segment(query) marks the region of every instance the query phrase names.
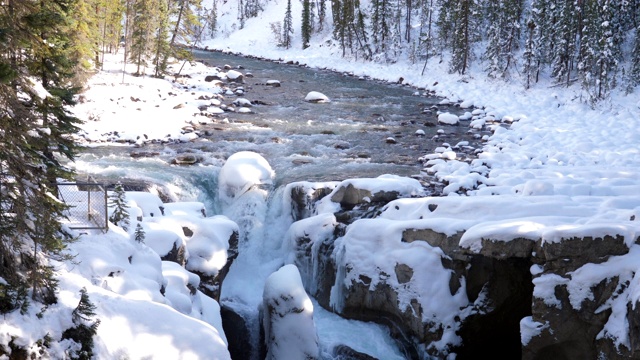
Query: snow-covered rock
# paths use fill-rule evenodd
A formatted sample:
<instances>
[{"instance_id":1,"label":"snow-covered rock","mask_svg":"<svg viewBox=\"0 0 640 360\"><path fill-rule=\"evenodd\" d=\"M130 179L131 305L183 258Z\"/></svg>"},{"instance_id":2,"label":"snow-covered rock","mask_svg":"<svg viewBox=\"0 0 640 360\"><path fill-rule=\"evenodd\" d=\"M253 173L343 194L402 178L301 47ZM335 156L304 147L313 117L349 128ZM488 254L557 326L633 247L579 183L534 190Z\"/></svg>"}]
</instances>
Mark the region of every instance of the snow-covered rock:
<instances>
[{"instance_id":1,"label":"snow-covered rock","mask_svg":"<svg viewBox=\"0 0 640 360\"><path fill-rule=\"evenodd\" d=\"M230 70L226 72L227 81L232 82L240 83L244 82L244 77L242 73L238 71L234 70Z\"/></svg>"},{"instance_id":2,"label":"snow-covered rock","mask_svg":"<svg viewBox=\"0 0 640 360\"><path fill-rule=\"evenodd\" d=\"M282 267L267 278L263 294L262 320L267 350L266 360L293 360L306 359L311 360L318 359L320 355L317 336L313 316L313 304L304 289L299 272L295 265L290 264Z\"/></svg>"},{"instance_id":3,"label":"snow-covered rock","mask_svg":"<svg viewBox=\"0 0 640 360\"><path fill-rule=\"evenodd\" d=\"M453 114L446 112L448 113L443 113L438 115L438 122L443 124L452 125L457 125L459 122L459 118L457 115Z\"/></svg>"},{"instance_id":4,"label":"snow-covered rock","mask_svg":"<svg viewBox=\"0 0 640 360\"><path fill-rule=\"evenodd\" d=\"M229 157L220 171L218 176L219 186L220 199L228 203L248 191L251 187L265 185L271 185L275 174L267 160L257 153L248 151L243 151L234 154Z\"/></svg>"},{"instance_id":5,"label":"snow-covered rock","mask_svg":"<svg viewBox=\"0 0 640 360\"><path fill-rule=\"evenodd\" d=\"M330 100L327 96L322 93L315 91L311 91L306 95L305 100L305 101L309 102L320 103L326 103L330 102Z\"/></svg>"}]
</instances>

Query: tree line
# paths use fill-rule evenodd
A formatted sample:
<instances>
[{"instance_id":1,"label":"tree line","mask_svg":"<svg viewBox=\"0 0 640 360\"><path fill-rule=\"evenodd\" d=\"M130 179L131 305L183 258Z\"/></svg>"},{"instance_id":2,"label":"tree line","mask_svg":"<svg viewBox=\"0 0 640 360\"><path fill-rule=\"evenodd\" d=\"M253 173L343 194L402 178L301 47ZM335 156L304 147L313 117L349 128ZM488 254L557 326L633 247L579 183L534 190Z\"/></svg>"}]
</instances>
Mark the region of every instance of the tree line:
<instances>
[{"instance_id":1,"label":"tree line","mask_svg":"<svg viewBox=\"0 0 640 360\"><path fill-rule=\"evenodd\" d=\"M300 32L303 48L308 47L312 36L326 28L327 12L330 11L331 24L335 45L341 48L343 56L372 61L392 63L404 58L414 62L425 62L433 58L448 62L451 73L467 74L471 66L479 66L489 78L521 81L526 89L536 85L543 77L552 79L557 86L568 86L578 81L587 95L587 101L594 103L608 97L613 88L619 87L630 94L640 82L640 35L637 30L640 24L640 0L634 0L285 0L281 0L289 9L291 1L300 1L302 5ZM285 17L283 32L291 35L294 26ZM284 42L282 46L289 47L291 42Z\"/></svg>"}]
</instances>

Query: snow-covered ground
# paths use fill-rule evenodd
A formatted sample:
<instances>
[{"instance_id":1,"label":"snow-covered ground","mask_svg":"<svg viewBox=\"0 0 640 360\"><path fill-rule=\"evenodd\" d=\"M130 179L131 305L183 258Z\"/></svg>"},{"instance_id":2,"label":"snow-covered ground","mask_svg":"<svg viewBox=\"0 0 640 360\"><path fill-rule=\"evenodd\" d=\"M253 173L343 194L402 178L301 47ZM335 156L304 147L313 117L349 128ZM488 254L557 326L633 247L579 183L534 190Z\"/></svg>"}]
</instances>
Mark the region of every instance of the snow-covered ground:
<instances>
[{"instance_id":1,"label":"snow-covered ground","mask_svg":"<svg viewBox=\"0 0 640 360\"><path fill-rule=\"evenodd\" d=\"M448 197L436 200L429 198L400 202L398 210L387 209L380 221L417 220L428 211L429 203L438 203L438 211L429 221L446 233L467 229L461 245L477 250L480 238L517 232L520 237L541 237L550 242L564 237L624 235L632 251L605 263L580 269L570 281L570 292L577 302L589 295L582 290L612 274L635 273L640 262L640 247L634 243L640 232L640 90L628 95L614 91L610 99L592 108L582 102L578 88L553 87L542 82L526 92L521 84L489 80L475 68L465 77L448 73L446 64L433 59L422 76L422 65L401 61L394 64L366 63L340 57L339 49L321 46L331 33L317 37L304 52L297 36L290 50L277 48L268 29L270 20L283 18L282 8L270 1L260 17L247 21L245 29L231 32L233 20L221 16L219 37L202 42L199 46L270 58L296 61L312 67L327 68L396 82L401 76L405 83L429 90L463 106L480 108L470 126L488 126L494 130L477 158L471 164L425 153L428 170L449 185L444 189ZM32 347L47 334L59 334L70 325L70 314L79 301L79 290L85 286L101 320L95 350L96 358L170 358L174 359L227 358L226 339L220 324L219 305L210 298L188 288L198 282L188 270L162 263L151 247L133 242L129 233L115 226L106 234L84 234L68 250L76 255L76 262L55 264L60 282L59 302L43 312L43 319L37 319L34 306L28 314L11 313L0 324L0 344L7 344L17 335L17 344ZM93 145L123 139L139 145L150 140L192 141L194 133L182 131L192 121L210 121L207 117L192 118L199 105L192 93L212 94L220 90L214 83L192 87L205 72L203 64L186 64L182 72L194 76L174 81L122 75L120 57L106 57L105 70L91 78L83 100L74 110L83 120L84 141ZM348 325L345 321L320 312L318 337L334 340L336 336L346 337L344 329L361 329L361 324ZM624 316L615 313L603 334L625 344L625 329ZM558 278L538 278L533 294L550 300ZM615 312L625 312L627 307L618 305L637 300L640 293L632 286L611 307ZM143 221L162 241L178 231L161 233L162 220ZM51 345L51 357L61 357L66 347L64 342ZM263 290L258 287L245 296L259 298ZM384 336L379 329L353 331ZM207 249L212 259L223 249ZM299 2L293 1L293 14L299 14ZM203 221L189 208L185 209L192 217ZM329 324L334 324L340 329L331 333ZM264 268L273 271L274 263L267 263ZM364 187L376 187L375 179ZM270 274L260 274L259 282ZM164 229L176 227L168 222ZM353 237L349 241L357 243L360 239ZM459 189L470 197L460 196Z\"/></svg>"}]
</instances>

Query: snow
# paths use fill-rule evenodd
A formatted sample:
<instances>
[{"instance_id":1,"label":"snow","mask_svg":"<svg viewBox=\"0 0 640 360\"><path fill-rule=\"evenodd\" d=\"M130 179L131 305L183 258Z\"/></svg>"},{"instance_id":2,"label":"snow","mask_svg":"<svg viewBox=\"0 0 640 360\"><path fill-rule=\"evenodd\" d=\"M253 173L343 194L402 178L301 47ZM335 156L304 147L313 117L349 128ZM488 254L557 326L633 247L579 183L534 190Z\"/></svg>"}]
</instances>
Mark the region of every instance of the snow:
<instances>
[{"instance_id":1,"label":"snow","mask_svg":"<svg viewBox=\"0 0 640 360\"><path fill-rule=\"evenodd\" d=\"M447 323L466 299L463 293L449 294L449 274L441 265L442 252L424 242L400 243L400 233L405 229L430 229L449 235L464 232L459 245L476 252L482 251L482 240L542 239L546 243L588 236L622 235L630 251L600 264L587 264L565 277L544 273L532 266L534 295L550 306L561 306L555 295L555 286L566 284L574 309L590 296L591 286L616 275L632 284L606 306L613 312L599 337L611 337L621 344L628 343L626 315L628 301L635 307L640 298L639 282L640 246L634 243L640 232L640 132L639 91L627 95L614 90L610 100L592 107L581 102L577 88L549 88L543 83L525 91L520 83L497 83L471 68L468 77L448 73L447 66L434 59L428 63L429 71L420 76L423 64L412 64L405 58L393 64L368 63L343 57L320 44L331 37L330 30L304 51L297 36L289 50L275 46L267 22L282 18L281 2L267 2L262 16L247 20L244 29L231 32L235 11L219 18L221 36L202 43L209 48L298 62L317 68L327 68L394 82L402 76L405 83L420 87L445 98L440 105L459 103L461 108L479 107L462 116L467 122L450 113L438 114L439 123L491 130L477 159L466 163L448 146L424 155L426 171L447 184L444 197L423 197L419 183L390 177L345 180L336 189L349 184L372 191L403 189L403 198L388 204L377 219L359 220L351 225L336 249L341 268L354 263L357 271L338 279L347 287L357 274L394 273L395 262L411 265L415 273L408 286L416 293L432 294L419 299L425 314ZM78 290L85 286L101 320L96 339L96 358L229 358L215 300L198 293L194 297L186 289L197 281L189 271L159 260L174 245L186 244L192 270L216 273L226 259L228 234L240 228L226 217L204 218L202 203L163 204L157 196L144 193L126 192L133 220L140 215L147 237L146 244L135 244L128 233L114 226L107 234L83 234L68 250L76 256L74 263L59 263L60 301L45 312L42 322L33 314L9 313L0 324L0 344L5 345L17 334L17 344L31 345L48 333L57 341L69 322L69 315L79 300ZM222 82L204 82L204 73L213 73L202 64L185 62L183 72L193 77L164 80L121 73L121 58L107 54L104 69L89 80L84 98L72 111L83 120L81 142L86 145L142 145L155 141L195 141L199 135L182 131L205 104L190 93L222 94ZM253 152L241 152L229 157L217 176L221 200L231 202L255 187L272 185L274 174L266 159ZM253 306L266 277L279 268L284 259L267 259L261 246L248 251L246 263L259 263L253 270L230 275L229 280L246 277L245 289L238 285L227 292ZM330 214L337 206L328 195L318 209L322 216L290 227L292 233L302 233L302 226L329 228L334 219ZM363 325L343 325L354 331L329 330L326 324L317 328L321 341L343 343L328 336L328 332L348 341L373 328ZM284 270L281 279L272 279L265 291L285 290L284 285L302 288L292 270ZM523 345L547 326L525 317L520 324ZM210 99L206 113L223 114L219 99ZM51 358L63 358L64 346L53 341ZM346 320L328 319L332 315L325 312L321 319L341 328ZM195 234L188 240L181 227L187 223ZM312 91L306 98L329 99ZM267 210L258 206L255 211L264 219ZM232 78L241 72L230 69L225 77ZM338 294L332 300L337 309L341 306ZM408 304L410 298L399 298L400 304ZM37 89L40 97L47 96L43 89ZM449 340L456 341L452 328ZM174 71L184 64L172 64Z\"/></svg>"}]
</instances>

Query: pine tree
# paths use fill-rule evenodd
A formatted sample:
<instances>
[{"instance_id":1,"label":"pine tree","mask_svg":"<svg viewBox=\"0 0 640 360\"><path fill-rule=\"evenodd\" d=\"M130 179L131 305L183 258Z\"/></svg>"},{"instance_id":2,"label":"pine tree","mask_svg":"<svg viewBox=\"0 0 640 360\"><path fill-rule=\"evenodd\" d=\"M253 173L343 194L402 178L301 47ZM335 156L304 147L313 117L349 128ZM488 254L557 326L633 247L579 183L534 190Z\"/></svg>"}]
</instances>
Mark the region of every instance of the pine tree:
<instances>
[{"instance_id":1,"label":"pine tree","mask_svg":"<svg viewBox=\"0 0 640 360\"><path fill-rule=\"evenodd\" d=\"M99 41L99 46L101 54L100 64L104 63L104 57L105 53L115 53L119 47L120 39L120 34L122 30L122 14L124 10L120 0L100 0L96 12L98 16L99 32L100 32Z\"/></svg>"},{"instance_id":2,"label":"pine tree","mask_svg":"<svg viewBox=\"0 0 640 360\"><path fill-rule=\"evenodd\" d=\"M146 57L150 47L151 27L153 25L153 11L158 9L154 7L150 0L136 0L132 5L131 9L132 11L130 15L132 17L130 35L131 33L129 58L137 67L135 76L139 76L142 75L141 68L147 66Z\"/></svg>"},{"instance_id":3,"label":"pine tree","mask_svg":"<svg viewBox=\"0 0 640 360\"><path fill-rule=\"evenodd\" d=\"M155 70L154 77L160 78L164 76L167 66L167 57L166 55L170 53L170 48L168 40L169 13L167 0L159 0L158 7L158 17L156 35L153 44L153 49L154 57L153 62ZM214 2L214 9L215 7L215 0Z\"/></svg>"},{"instance_id":4,"label":"pine tree","mask_svg":"<svg viewBox=\"0 0 640 360\"><path fill-rule=\"evenodd\" d=\"M72 41L71 54L77 64L75 70L74 83L79 87L92 72L99 67L101 62L99 49L100 35L99 18L96 10L98 7L98 0L76 0L70 7L70 13L71 21L69 29L70 36Z\"/></svg>"},{"instance_id":5,"label":"pine tree","mask_svg":"<svg viewBox=\"0 0 640 360\"><path fill-rule=\"evenodd\" d=\"M472 45L474 41L475 29L475 0L456 0L457 3L454 9L453 19L455 20L455 30L453 36L453 40L452 57L450 65L450 71L465 74L472 60Z\"/></svg>"},{"instance_id":6,"label":"pine tree","mask_svg":"<svg viewBox=\"0 0 640 360\"><path fill-rule=\"evenodd\" d=\"M421 24L419 32L419 49L424 54L425 60L425 65L423 68L422 74L424 74L424 70L433 49L434 36L433 29L433 12L434 14L433 0L421 0L420 7L420 24Z\"/></svg>"},{"instance_id":7,"label":"pine tree","mask_svg":"<svg viewBox=\"0 0 640 360\"><path fill-rule=\"evenodd\" d=\"M535 31L536 25L532 18L527 21L526 41L524 48L523 57L524 63L523 72L525 85L525 89L529 89L534 81L536 74L536 54Z\"/></svg>"},{"instance_id":8,"label":"pine tree","mask_svg":"<svg viewBox=\"0 0 640 360\"><path fill-rule=\"evenodd\" d=\"M627 84L627 91L628 93L632 92L634 88L640 85L640 31L636 30L631 60L631 62Z\"/></svg>"},{"instance_id":9,"label":"pine tree","mask_svg":"<svg viewBox=\"0 0 640 360\"><path fill-rule=\"evenodd\" d=\"M317 11L318 21L317 31L319 32L323 31L325 22L326 14L326 0L316 0L316 7Z\"/></svg>"},{"instance_id":10,"label":"pine tree","mask_svg":"<svg viewBox=\"0 0 640 360\"><path fill-rule=\"evenodd\" d=\"M488 25L487 34L487 46L483 55L483 60L487 62L486 70L489 77L494 78L499 77L501 72L501 30L500 15L503 10L502 8L503 2L501 1L488 1L485 13L485 18Z\"/></svg>"},{"instance_id":11,"label":"pine tree","mask_svg":"<svg viewBox=\"0 0 640 360\"><path fill-rule=\"evenodd\" d=\"M217 22L218 18L217 1L213 0L212 7L209 13L208 19L209 37L214 38L217 32Z\"/></svg>"},{"instance_id":12,"label":"pine tree","mask_svg":"<svg viewBox=\"0 0 640 360\"><path fill-rule=\"evenodd\" d=\"M201 35L202 25L196 14L201 8L201 0L182 0L178 1L169 1L169 19L175 19L171 30L169 43L170 53L164 55L165 58L172 56L180 60L192 60L192 53L184 46L190 44L192 40L197 38Z\"/></svg>"},{"instance_id":13,"label":"pine tree","mask_svg":"<svg viewBox=\"0 0 640 360\"><path fill-rule=\"evenodd\" d=\"M309 43L311 38L312 28L312 23L311 0L303 0L302 15L301 33L302 37L302 49L309 47Z\"/></svg>"},{"instance_id":14,"label":"pine tree","mask_svg":"<svg viewBox=\"0 0 640 360\"><path fill-rule=\"evenodd\" d=\"M577 0L564 0L551 9L551 15L555 21L552 25L552 32L550 37L551 49L550 57L552 69L552 75L559 83L563 82L568 86L572 81L571 74L574 71L578 40L578 34L582 24L581 8L574 2Z\"/></svg>"},{"instance_id":15,"label":"pine tree","mask_svg":"<svg viewBox=\"0 0 640 360\"><path fill-rule=\"evenodd\" d=\"M436 27L438 30L437 39L439 40L437 47L441 56L445 49L450 49L453 47L452 42L455 26L455 7L457 4L457 0L437 0L436 8L438 9L438 15L436 19Z\"/></svg>"},{"instance_id":16,"label":"pine tree","mask_svg":"<svg viewBox=\"0 0 640 360\"><path fill-rule=\"evenodd\" d=\"M291 0L287 0L287 5L284 18L282 30L282 46L287 49L291 47L291 45L293 30L292 17Z\"/></svg>"},{"instance_id":17,"label":"pine tree","mask_svg":"<svg viewBox=\"0 0 640 360\"><path fill-rule=\"evenodd\" d=\"M134 240L139 243L144 243L144 241L146 236L144 230L141 225L140 223L137 223L134 234Z\"/></svg>"},{"instance_id":18,"label":"pine tree","mask_svg":"<svg viewBox=\"0 0 640 360\"><path fill-rule=\"evenodd\" d=\"M62 233L59 221L66 207L56 199L57 193L56 182L58 178L71 178L74 173L60 164L62 158L73 159L76 148L70 136L77 131L78 120L70 114L68 107L73 105L74 86L71 82L79 58L73 54L71 6L62 0L34 1L10 1L0 6L0 59L0 148L0 213L2 230L0 234L0 276L19 293L30 286L32 299L48 303L55 302L56 282L47 258L54 257L61 258L67 239Z\"/></svg>"},{"instance_id":19,"label":"pine tree","mask_svg":"<svg viewBox=\"0 0 640 360\"><path fill-rule=\"evenodd\" d=\"M127 232L129 225L129 216L128 207L126 201L126 194L122 185L119 181L115 186L114 192L110 195L109 200L109 204L113 209L112 213L109 219L112 223L123 228Z\"/></svg>"},{"instance_id":20,"label":"pine tree","mask_svg":"<svg viewBox=\"0 0 640 360\"><path fill-rule=\"evenodd\" d=\"M551 7L550 0L532 0L530 11L530 20L527 24L527 32L533 31L533 33L528 33L527 42L525 46L525 56L533 56L529 59L525 59L525 64L529 63L526 73L528 85L532 82L538 82L541 69L550 62L550 53L552 46L550 39L552 32Z\"/></svg>"},{"instance_id":21,"label":"pine tree","mask_svg":"<svg viewBox=\"0 0 640 360\"><path fill-rule=\"evenodd\" d=\"M70 351L71 359L78 360L90 360L93 356L93 345L94 347L93 336L97 335L97 330L100 324L100 319L94 320L96 307L89 299L86 288L80 290L81 297L77 306L72 313L72 321L75 326L64 331L62 335L62 339L70 339L81 345L79 349L74 349Z\"/></svg>"}]
</instances>

